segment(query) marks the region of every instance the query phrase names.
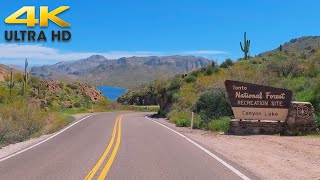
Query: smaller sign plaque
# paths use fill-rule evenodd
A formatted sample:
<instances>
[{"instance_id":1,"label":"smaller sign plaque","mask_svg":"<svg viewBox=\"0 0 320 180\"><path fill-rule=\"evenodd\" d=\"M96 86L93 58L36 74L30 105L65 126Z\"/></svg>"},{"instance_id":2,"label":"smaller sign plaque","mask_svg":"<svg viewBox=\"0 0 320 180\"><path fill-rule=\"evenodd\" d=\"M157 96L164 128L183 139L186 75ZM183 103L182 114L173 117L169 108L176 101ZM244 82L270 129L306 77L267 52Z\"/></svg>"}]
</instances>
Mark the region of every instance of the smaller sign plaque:
<instances>
[{"instance_id":1,"label":"smaller sign plaque","mask_svg":"<svg viewBox=\"0 0 320 180\"><path fill-rule=\"evenodd\" d=\"M258 85L236 81L226 80L225 84L234 115L236 119L257 120L266 120L285 121L288 114L288 110L292 99L292 91L286 89L276 88L266 86Z\"/></svg>"}]
</instances>

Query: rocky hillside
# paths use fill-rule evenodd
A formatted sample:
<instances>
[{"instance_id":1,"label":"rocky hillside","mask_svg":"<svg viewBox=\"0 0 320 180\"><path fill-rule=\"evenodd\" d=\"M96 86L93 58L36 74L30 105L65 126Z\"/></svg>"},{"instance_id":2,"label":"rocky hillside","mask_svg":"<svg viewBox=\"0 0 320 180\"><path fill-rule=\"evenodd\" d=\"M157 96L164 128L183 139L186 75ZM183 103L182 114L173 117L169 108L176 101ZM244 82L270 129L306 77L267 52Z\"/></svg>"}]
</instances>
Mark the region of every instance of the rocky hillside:
<instances>
[{"instance_id":1,"label":"rocky hillside","mask_svg":"<svg viewBox=\"0 0 320 180\"><path fill-rule=\"evenodd\" d=\"M42 103L42 106L48 107L59 108L76 108L85 107L90 108L91 104L105 98L100 91L98 91L95 87L77 82L68 84L61 82L53 80L48 80L46 81L40 81L38 87L36 84L32 84L31 94L35 100Z\"/></svg>"},{"instance_id":2,"label":"rocky hillside","mask_svg":"<svg viewBox=\"0 0 320 180\"><path fill-rule=\"evenodd\" d=\"M172 56L158 57L154 56L146 57L138 57L122 58L115 60L111 60L99 55L95 55L86 59L69 62L61 62L54 65L37 67L33 67L31 70L32 75L46 80L50 79L70 82L77 81L89 83L95 85L108 85L131 88L132 87L136 87L156 79L167 79L181 73L189 72L203 67L209 64L210 60L202 57L186 56Z\"/></svg>"},{"instance_id":3,"label":"rocky hillside","mask_svg":"<svg viewBox=\"0 0 320 180\"><path fill-rule=\"evenodd\" d=\"M0 65L0 81L3 81L6 75L10 74L10 69L12 69L8 66L1 64ZM15 73L20 72L20 71L14 68L13 69L14 74Z\"/></svg>"},{"instance_id":4,"label":"rocky hillside","mask_svg":"<svg viewBox=\"0 0 320 180\"><path fill-rule=\"evenodd\" d=\"M287 51L294 52L292 51L299 52L310 52L311 50L315 50L320 49L320 36L306 36L302 37L293 39L288 42L287 42L282 45L282 49L283 51ZM274 50L266 52L266 53L270 52L279 51L279 47ZM264 52L263 54L265 54Z\"/></svg>"}]
</instances>

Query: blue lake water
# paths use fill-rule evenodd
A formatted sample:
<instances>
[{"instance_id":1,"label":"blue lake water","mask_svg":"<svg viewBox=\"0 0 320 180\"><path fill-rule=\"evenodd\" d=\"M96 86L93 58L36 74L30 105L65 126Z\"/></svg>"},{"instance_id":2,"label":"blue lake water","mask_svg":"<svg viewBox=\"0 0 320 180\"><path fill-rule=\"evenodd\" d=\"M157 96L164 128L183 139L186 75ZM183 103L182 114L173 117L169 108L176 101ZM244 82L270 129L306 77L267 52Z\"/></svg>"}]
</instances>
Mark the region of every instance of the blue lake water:
<instances>
[{"instance_id":1,"label":"blue lake water","mask_svg":"<svg viewBox=\"0 0 320 180\"><path fill-rule=\"evenodd\" d=\"M112 100L117 100L117 99L121 94L125 93L127 89L123 88L116 87L110 86L98 86L97 89L105 96L109 99Z\"/></svg>"}]
</instances>

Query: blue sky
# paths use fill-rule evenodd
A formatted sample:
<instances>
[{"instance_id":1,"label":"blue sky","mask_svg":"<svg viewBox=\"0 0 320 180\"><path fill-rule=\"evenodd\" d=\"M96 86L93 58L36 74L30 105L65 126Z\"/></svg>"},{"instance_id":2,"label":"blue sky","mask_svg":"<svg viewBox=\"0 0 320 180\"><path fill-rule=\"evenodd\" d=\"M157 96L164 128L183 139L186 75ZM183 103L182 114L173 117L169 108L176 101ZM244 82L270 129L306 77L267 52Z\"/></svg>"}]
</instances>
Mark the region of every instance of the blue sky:
<instances>
[{"instance_id":1,"label":"blue sky","mask_svg":"<svg viewBox=\"0 0 320 180\"><path fill-rule=\"evenodd\" d=\"M24 57L28 57L31 64L50 64L60 61L75 60L87 57L92 54L101 54L109 58L118 58L124 56L173 55L193 55L207 57L221 61L228 57L235 59L243 56L238 43L243 40L243 32L246 31L251 42L251 56L277 47L293 38L310 35L319 35L320 19L319 9L320 4L317 0L303 1L293 1L285 0L281 1L271 0L266 1L254 0L239 1L235 0L216 1L212 0L163 0L159 1L149 0L92 0L88 1L54 0L1 0L0 5L1 9L0 14L0 34L0 63L13 64L23 63ZM26 29L22 26L5 25L4 19L19 8L28 5L48 5L50 10L66 4L72 7L60 17L73 25L68 29L72 34L72 40L67 43L27 43L19 44L4 42L4 30ZM56 25L51 23L45 30L59 29Z\"/></svg>"}]
</instances>

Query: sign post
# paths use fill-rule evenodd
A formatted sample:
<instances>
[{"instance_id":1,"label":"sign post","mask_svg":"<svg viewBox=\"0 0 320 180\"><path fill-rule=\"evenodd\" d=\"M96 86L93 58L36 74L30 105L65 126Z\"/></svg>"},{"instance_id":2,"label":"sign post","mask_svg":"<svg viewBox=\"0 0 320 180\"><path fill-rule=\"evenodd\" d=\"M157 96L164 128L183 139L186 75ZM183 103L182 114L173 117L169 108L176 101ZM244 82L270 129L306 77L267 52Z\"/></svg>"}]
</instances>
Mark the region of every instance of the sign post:
<instances>
[{"instance_id":1,"label":"sign post","mask_svg":"<svg viewBox=\"0 0 320 180\"><path fill-rule=\"evenodd\" d=\"M191 129L193 129L194 123L194 112L192 112L191 123Z\"/></svg>"},{"instance_id":2,"label":"sign post","mask_svg":"<svg viewBox=\"0 0 320 180\"><path fill-rule=\"evenodd\" d=\"M226 80L225 84L234 115L236 119L253 120L264 120L285 121L288 114L288 110L291 102L292 96L292 91L284 89L270 87L266 86L258 85L236 81Z\"/></svg>"}]
</instances>

